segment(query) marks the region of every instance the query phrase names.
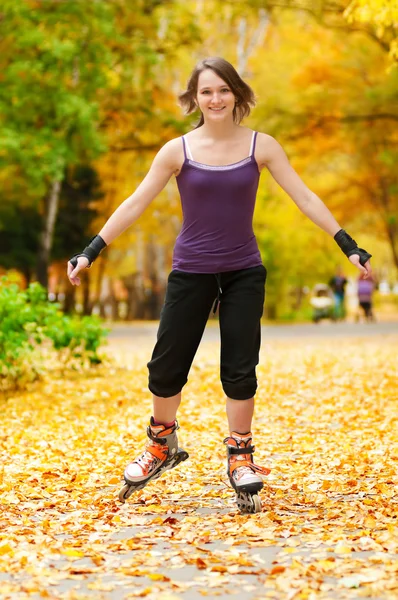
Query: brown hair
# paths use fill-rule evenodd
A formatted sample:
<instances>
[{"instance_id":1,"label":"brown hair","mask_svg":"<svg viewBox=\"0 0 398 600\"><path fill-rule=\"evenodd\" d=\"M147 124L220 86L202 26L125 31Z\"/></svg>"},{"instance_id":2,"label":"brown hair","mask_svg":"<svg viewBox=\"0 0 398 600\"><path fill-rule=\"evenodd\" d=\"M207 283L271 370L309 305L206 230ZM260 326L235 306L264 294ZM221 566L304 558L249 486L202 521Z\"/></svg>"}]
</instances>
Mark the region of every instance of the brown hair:
<instances>
[{"instance_id":1,"label":"brown hair","mask_svg":"<svg viewBox=\"0 0 398 600\"><path fill-rule=\"evenodd\" d=\"M200 61L194 68L189 78L186 91L179 95L179 101L186 114L190 114L196 110L197 106L195 102L197 91L199 75L207 69L211 69L231 88L236 100L233 116L235 123L239 124L243 118L250 114L251 108L255 106L255 96L253 91L249 85L245 83L233 66L229 62L222 58L218 57L212 57ZM202 113L200 120L196 127L200 127L205 122Z\"/></svg>"}]
</instances>

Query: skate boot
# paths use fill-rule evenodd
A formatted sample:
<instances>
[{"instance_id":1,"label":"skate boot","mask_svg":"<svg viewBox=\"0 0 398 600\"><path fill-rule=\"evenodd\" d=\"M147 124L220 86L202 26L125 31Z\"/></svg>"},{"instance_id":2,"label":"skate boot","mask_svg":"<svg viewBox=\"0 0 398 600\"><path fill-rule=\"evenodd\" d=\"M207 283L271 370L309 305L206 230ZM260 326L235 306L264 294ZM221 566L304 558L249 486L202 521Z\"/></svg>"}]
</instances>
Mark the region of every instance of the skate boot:
<instances>
[{"instance_id":1,"label":"skate boot","mask_svg":"<svg viewBox=\"0 0 398 600\"><path fill-rule=\"evenodd\" d=\"M166 471L173 468L188 458L188 453L178 447L178 443L176 431L179 427L176 420L172 427L167 428L163 425L155 425L152 416L147 430L147 434L149 439L144 451L138 458L128 465L124 473L125 484L119 494L119 500L123 503L131 496L133 492L140 490L145 487L148 482L158 478Z\"/></svg>"},{"instance_id":2,"label":"skate boot","mask_svg":"<svg viewBox=\"0 0 398 600\"><path fill-rule=\"evenodd\" d=\"M256 513L261 511L261 501L258 493L263 487L263 481L259 474L264 475L268 475L270 470L254 464L252 455L256 447L251 445L252 437L251 432L243 435L231 431L231 435L223 441L227 446L227 472L230 482L236 493L236 502L239 510L243 513Z\"/></svg>"}]
</instances>

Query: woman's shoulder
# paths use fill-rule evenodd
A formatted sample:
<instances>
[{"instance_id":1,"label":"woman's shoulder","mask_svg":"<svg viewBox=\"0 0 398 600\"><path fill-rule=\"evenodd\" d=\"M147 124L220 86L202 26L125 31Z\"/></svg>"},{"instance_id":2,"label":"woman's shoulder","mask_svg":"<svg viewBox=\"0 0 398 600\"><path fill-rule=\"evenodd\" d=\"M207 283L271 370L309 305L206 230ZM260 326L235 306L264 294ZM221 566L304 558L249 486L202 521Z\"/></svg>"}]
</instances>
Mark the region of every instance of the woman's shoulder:
<instances>
[{"instance_id":1,"label":"woman's shoulder","mask_svg":"<svg viewBox=\"0 0 398 600\"><path fill-rule=\"evenodd\" d=\"M161 148L159 154L165 157L178 157L183 151L183 147L182 136L168 140Z\"/></svg>"},{"instance_id":2,"label":"woman's shoulder","mask_svg":"<svg viewBox=\"0 0 398 600\"><path fill-rule=\"evenodd\" d=\"M266 133L260 131L256 131L257 135L257 143L259 143L265 145L272 145L276 143L277 144L278 143L276 139L272 136Z\"/></svg>"},{"instance_id":3,"label":"woman's shoulder","mask_svg":"<svg viewBox=\"0 0 398 600\"><path fill-rule=\"evenodd\" d=\"M163 150L170 151L174 151L180 148L182 148L183 141L182 140L183 136L178 136L180 137L173 138L165 143L162 147L161 149Z\"/></svg>"},{"instance_id":4,"label":"woman's shoulder","mask_svg":"<svg viewBox=\"0 0 398 600\"><path fill-rule=\"evenodd\" d=\"M179 168L181 163L184 159L183 147L182 142L182 137L177 137L179 138L174 138L168 141L161 147L156 156L154 160L158 164L163 165L169 169L174 171Z\"/></svg>"},{"instance_id":5,"label":"woman's shoulder","mask_svg":"<svg viewBox=\"0 0 398 600\"><path fill-rule=\"evenodd\" d=\"M272 136L266 133L258 132L257 135L256 150L256 154L259 159L266 162L276 157L284 154L282 147L276 139Z\"/></svg>"}]
</instances>

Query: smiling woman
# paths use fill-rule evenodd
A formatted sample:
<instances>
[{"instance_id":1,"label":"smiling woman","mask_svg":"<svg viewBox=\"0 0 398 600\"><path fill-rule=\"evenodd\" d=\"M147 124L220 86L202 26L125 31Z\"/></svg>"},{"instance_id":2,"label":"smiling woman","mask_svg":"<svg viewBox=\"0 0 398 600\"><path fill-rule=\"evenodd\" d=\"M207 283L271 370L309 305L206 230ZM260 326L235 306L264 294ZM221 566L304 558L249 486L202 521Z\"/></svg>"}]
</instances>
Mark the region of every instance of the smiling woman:
<instances>
[{"instance_id":1,"label":"smiling woman","mask_svg":"<svg viewBox=\"0 0 398 600\"><path fill-rule=\"evenodd\" d=\"M179 100L187 115L193 112L199 107L201 115L197 128L203 125L204 121L203 109L216 111L225 108L232 109L233 121L238 124L250 113L251 107L255 107L255 98L253 90L239 75L230 63L219 57L205 59L197 64L192 73L188 82L186 91L179 95ZM231 114L231 109L224 112ZM200 85L197 85L200 77ZM225 104L221 108L220 104Z\"/></svg>"},{"instance_id":2,"label":"smiling woman","mask_svg":"<svg viewBox=\"0 0 398 600\"><path fill-rule=\"evenodd\" d=\"M124 475L126 484L118 495L122 503L134 492L189 457L178 445L176 416L181 400L181 391L185 384L211 309L219 309L221 341L221 382L225 393L229 434L224 441L227 447L227 471L240 511L257 512L262 509L258 493L269 470L254 464L251 428L257 387L256 367L258 363L266 270L263 265L252 225L260 172L265 166L307 217L336 240L344 252L366 277L370 274L370 254L363 250L345 233L324 204L304 183L291 166L282 148L274 138L240 125L255 103L253 91L241 78L232 65L220 57L202 60L194 69L185 92L180 95L180 101L187 114L199 109L201 118L195 129L182 137L169 141L157 154L149 172L135 192L123 202L84 251L72 258L68 265L68 275L72 284L79 285L78 272L91 264L100 251L135 221L175 174L183 210L183 224L174 249L172 270L170 274L155 347L149 364L149 388L153 395L153 413L147 430L149 441L145 450L127 466Z\"/></svg>"}]
</instances>

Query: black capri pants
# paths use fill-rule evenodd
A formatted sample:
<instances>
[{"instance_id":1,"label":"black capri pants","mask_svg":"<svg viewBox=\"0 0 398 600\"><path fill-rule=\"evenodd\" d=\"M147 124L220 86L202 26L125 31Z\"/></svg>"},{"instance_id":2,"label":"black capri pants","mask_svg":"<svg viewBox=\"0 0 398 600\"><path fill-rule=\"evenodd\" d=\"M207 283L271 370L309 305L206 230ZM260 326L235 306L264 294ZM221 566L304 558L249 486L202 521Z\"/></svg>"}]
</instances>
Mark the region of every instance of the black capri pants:
<instances>
[{"instance_id":1,"label":"black capri pants","mask_svg":"<svg viewBox=\"0 0 398 600\"><path fill-rule=\"evenodd\" d=\"M190 368L203 334L211 310L215 302L219 299L219 318L221 341L221 358L220 371L221 381L225 394L232 399L243 400L251 398L257 390L256 366L258 362L261 337L261 328L260 321L263 311L267 270L261 265L256 267L214 274L197 274L173 270L169 275L164 306L162 310L156 345L151 359L147 366L149 370L149 390L157 396L167 398L179 393L187 381Z\"/></svg>"}]
</instances>

